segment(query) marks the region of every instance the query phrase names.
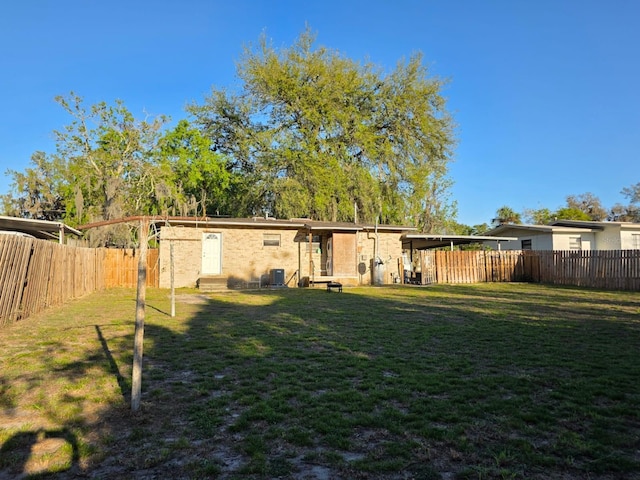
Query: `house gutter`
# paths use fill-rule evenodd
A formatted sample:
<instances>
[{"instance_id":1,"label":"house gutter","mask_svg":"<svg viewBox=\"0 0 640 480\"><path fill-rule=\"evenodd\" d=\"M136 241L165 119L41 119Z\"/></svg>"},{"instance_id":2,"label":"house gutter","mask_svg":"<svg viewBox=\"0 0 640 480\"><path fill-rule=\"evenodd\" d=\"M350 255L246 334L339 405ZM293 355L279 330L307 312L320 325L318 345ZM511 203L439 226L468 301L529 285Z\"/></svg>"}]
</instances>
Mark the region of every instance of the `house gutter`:
<instances>
[{"instance_id":1,"label":"house gutter","mask_svg":"<svg viewBox=\"0 0 640 480\"><path fill-rule=\"evenodd\" d=\"M253 227L257 225L264 226L284 227L295 228L302 228L306 226L304 223L280 222L274 219L265 220L261 218L262 221L258 222L257 219L234 222L227 221L223 218L199 217L182 217L160 216L131 216L125 218L95 222L79 226L77 230L85 230L105 226L124 223L137 222L146 219L151 223L173 223L185 225L206 226L223 225L230 226Z\"/></svg>"}]
</instances>

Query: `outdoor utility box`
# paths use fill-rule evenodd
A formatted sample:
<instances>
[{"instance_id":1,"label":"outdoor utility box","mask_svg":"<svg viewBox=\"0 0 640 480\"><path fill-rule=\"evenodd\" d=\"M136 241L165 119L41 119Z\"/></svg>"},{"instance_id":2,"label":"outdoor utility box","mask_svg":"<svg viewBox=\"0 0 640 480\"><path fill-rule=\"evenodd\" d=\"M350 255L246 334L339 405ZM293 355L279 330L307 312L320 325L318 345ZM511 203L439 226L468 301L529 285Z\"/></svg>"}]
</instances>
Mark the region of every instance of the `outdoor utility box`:
<instances>
[{"instance_id":1,"label":"outdoor utility box","mask_svg":"<svg viewBox=\"0 0 640 480\"><path fill-rule=\"evenodd\" d=\"M284 269L271 269L270 272L270 277L269 284L272 286L284 286L285 282L285 274Z\"/></svg>"}]
</instances>

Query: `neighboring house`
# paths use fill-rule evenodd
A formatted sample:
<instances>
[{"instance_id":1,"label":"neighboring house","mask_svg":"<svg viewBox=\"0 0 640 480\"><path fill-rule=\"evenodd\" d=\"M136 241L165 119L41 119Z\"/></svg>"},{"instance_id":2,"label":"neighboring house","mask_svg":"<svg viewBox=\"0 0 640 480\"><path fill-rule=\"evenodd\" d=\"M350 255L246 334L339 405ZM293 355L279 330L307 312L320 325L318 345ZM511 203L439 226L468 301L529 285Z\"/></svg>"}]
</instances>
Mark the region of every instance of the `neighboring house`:
<instances>
[{"instance_id":1,"label":"neighboring house","mask_svg":"<svg viewBox=\"0 0 640 480\"><path fill-rule=\"evenodd\" d=\"M231 218L210 218L202 219L172 218L156 224L160 231L160 288L168 288L171 284L171 257L173 257L174 287L193 287L215 279L223 281L227 287L278 285L287 284L291 286L337 281L346 285L374 284L374 269L376 273L375 283L392 283L399 267L402 256L401 234L414 230L413 227L313 221L306 219L284 220L273 218L256 217L247 219Z\"/></svg>"},{"instance_id":2,"label":"neighboring house","mask_svg":"<svg viewBox=\"0 0 640 480\"><path fill-rule=\"evenodd\" d=\"M518 239L502 243L501 248L505 250L615 250L640 249L640 223L624 222L604 222L565 220L558 220L549 225L503 224L486 233L485 236L507 236L514 237Z\"/></svg>"},{"instance_id":3,"label":"neighboring house","mask_svg":"<svg viewBox=\"0 0 640 480\"><path fill-rule=\"evenodd\" d=\"M589 229L594 231L595 242L591 249L594 250L625 250L640 249L640 223L626 222L599 222L587 221L565 220L559 220L552 223L555 226L562 226Z\"/></svg>"}]
</instances>

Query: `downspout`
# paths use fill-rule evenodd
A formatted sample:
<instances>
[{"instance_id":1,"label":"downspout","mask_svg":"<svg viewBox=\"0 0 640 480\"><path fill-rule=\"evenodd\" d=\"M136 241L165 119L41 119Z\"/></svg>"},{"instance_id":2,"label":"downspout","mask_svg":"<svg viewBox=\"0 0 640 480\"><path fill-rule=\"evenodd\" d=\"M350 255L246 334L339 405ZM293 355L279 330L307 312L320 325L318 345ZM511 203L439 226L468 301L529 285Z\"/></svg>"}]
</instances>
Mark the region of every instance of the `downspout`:
<instances>
[{"instance_id":1,"label":"downspout","mask_svg":"<svg viewBox=\"0 0 640 480\"><path fill-rule=\"evenodd\" d=\"M376 217L375 229L375 233L374 254L374 259L377 264L379 257L378 248L379 250L379 245L378 224L378 217Z\"/></svg>"},{"instance_id":2,"label":"downspout","mask_svg":"<svg viewBox=\"0 0 640 480\"><path fill-rule=\"evenodd\" d=\"M376 217L375 232L374 256L373 269L373 284L377 286L385 282L383 280L381 277L381 266L382 262L380 258L379 251L379 245L378 222L378 217Z\"/></svg>"}]
</instances>

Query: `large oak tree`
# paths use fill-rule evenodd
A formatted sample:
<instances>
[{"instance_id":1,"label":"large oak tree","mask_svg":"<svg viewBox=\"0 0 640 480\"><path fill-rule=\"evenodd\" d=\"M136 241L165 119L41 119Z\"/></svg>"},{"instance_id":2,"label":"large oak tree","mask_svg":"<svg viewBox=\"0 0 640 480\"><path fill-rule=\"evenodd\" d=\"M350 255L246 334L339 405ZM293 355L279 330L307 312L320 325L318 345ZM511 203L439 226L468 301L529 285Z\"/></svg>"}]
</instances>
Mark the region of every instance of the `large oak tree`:
<instances>
[{"instance_id":1,"label":"large oak tree","mask_svg":"<svg viewBox=\"0 0 640 480\"><path fill-rule=\"evenodd\" d=\"M427 231L442 230L447 220L455 215L455 205L448 202L449 181L447 167L452 158L454 127L442 92L444 81L429 75L420 54L400 63L389 73L370 63L359 63L325 47L314 47L314 35L306 29L290 48L277 49L263 36L258 45L246 48L237 68L242 87L236 93L214 88L203 104L192 104L188 110L216 150L232 158L235 170L243 174L245 185L236 203L247 214L265 211L281 217L308 217L321 220L352 221L357 212L359 220L390 222L414 222Z\"/></svg>"}]
</instances>

